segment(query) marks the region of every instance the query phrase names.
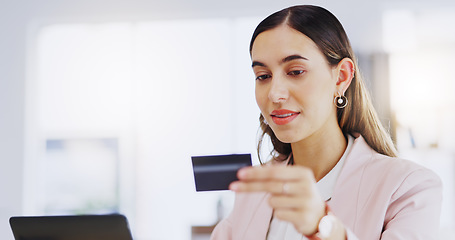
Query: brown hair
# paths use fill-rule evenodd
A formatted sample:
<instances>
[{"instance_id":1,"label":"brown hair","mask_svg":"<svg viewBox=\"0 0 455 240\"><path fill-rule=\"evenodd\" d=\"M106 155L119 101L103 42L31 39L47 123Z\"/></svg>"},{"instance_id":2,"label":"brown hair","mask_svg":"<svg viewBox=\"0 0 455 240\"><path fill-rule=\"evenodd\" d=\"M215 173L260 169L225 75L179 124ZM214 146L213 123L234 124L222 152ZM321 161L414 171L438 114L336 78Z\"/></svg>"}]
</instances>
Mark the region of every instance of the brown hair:
<instances>
[{"instance_id":1,"label":"brown hair","mask_svg":"<svg viewBox=\"0 0 455 240\"><path fill-rule=\"evenodd\" d=\"M350 134L357 133L361 134L371 148L379 153L390 156L396 156L396 149L389 135L383 127L371 102L369 94L361 77L355 56L350 44L349 40L341 24L335 16L327 10L321 7L309 5L301 5L287 8L272 14L266 18L258 25L253 34L250 44L250 54L256 37L261 33L279 26L285 24L312 39L324 55L331 66L336 66L343 58L349 58L354 62L355 70L355 74L350 85L345 94L350 103L346 107L337 110L338 122L341 129L344 134ZM262 115L260 115L260 126L262 133L259 139L257 151L260 159L260 152L265 135L269 136L274 148L271 153L273 158L279 160L285 160L292 152L291 145L280 141L275 135L270 127L266 124Z\"/></svg>"}]
</instances>

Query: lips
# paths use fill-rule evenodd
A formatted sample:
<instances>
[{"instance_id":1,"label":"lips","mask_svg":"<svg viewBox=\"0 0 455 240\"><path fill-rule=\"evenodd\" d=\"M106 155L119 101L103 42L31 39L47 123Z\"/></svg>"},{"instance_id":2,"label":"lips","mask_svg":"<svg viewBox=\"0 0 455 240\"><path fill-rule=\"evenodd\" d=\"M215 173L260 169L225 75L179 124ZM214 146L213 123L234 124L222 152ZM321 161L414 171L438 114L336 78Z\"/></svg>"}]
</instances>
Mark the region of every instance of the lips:
<instances>
[{"instance_id":1,"label":"lips","mask_svg":"<svg viewBox=\"0 0 455 240\"><path fill-rule=\"evenodd\" d=\"M289 123L297 117L300 113L298 112L293 111L285 109L278 109L280 110L275 110L271 113L270 117L271 116L274 123L278 125L284 125Z\"/></svg>"}]
</instances>

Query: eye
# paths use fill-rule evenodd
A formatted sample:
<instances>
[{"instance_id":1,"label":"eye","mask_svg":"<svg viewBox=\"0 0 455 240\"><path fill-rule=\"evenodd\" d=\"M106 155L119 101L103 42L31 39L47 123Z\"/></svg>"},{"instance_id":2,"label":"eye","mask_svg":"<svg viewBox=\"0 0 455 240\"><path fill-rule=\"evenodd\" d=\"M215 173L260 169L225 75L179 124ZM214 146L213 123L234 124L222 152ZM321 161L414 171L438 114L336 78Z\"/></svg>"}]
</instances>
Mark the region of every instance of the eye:
<instances>
[{"instance_id":1,"label":"eye","mask_svg":"<svg viewBox=\"0 0 455 240\"><path fill-rule=\"evenodd\" d=\"M297 76L304 73L306 71L302 70L296 70L288 72L288 75L293 76Z\"/></svg>"},{"instance_id":2,"label":"eye","mask_svg":"<svg viewBox=\"0 0 455 240\"><path fill-rule=\"evenodd\" d=\"M261 81L263 81L271 77L271 75L267 74L263 74L265 75L260 75L256 77L256 80Z\"/></svg>"}]
</instances>

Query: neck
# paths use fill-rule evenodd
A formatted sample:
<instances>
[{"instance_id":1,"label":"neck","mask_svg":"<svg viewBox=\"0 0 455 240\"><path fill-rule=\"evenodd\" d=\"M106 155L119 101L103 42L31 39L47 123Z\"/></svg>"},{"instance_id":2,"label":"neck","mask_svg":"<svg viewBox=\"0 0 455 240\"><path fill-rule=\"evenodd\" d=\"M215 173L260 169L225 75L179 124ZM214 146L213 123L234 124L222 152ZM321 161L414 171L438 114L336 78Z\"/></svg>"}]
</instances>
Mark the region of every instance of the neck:
<instances>
[{"instance_id":1,"label":"neck","mask_svg":"<svg viewBox=\"0 0 455 240\"><path fill-rule=\"evenodd\" d=\"M325 132L326 133L315 134L299 142L291 143L294 161L294 164L307 167L313 171L316 181L318 181L324 177L339 161L344 153L347 146L347 141L340 128L338 130Z\"/></svg>"}]
</instances>

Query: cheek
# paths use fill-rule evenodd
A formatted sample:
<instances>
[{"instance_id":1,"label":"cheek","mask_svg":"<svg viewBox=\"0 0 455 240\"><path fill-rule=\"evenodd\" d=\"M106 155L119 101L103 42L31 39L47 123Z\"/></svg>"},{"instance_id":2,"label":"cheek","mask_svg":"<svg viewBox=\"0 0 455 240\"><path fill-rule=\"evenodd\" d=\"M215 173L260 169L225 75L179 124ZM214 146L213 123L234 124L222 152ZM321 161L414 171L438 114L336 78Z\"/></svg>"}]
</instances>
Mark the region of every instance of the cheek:
<instances>
[{"instance_id":1,"label":"cheek","mask_svg":"<svg viewBox=\"0 0 455 240\"><path fill-rule=\"evenodd\" d=\"M262 111L265 107L268 98L266 90L262 87L260 87L256 86L255 90L255 94L256 102L259 107L261 110Z\"/></svg>"},{"instance_id":2,"label":"cheek","mask_svg":"<svg viewBox=\"0 0 455 240\"><path fill-rule=\"evenodd\" d=\"M315 102L314 100L313 102L314 106L313 108L315 112L315 113L319 118L324 119L336 112L335 107L333 103L333 93L329 91L326 90L324 91L319 92L319 95L314 97Z\"/></svg>"},{"instance_id":3,"label":"cheek","mask_svg":"<svg viewBox=\"0 0 455 240\"><path fill-rule=\"evenodd\" d=\"M308 114L320 116L321 114L326 115L328 111L331 111L333 106L332 101L333 103L333 97L332 99L333 94L331 89L329 86L321 84L321 81L308 84L303 87L294 87L295 92L293 94L299 103L303 108Z\"/></svg>"}]
</instances>

